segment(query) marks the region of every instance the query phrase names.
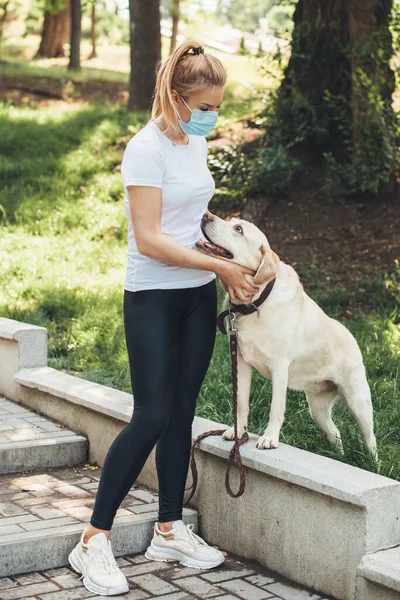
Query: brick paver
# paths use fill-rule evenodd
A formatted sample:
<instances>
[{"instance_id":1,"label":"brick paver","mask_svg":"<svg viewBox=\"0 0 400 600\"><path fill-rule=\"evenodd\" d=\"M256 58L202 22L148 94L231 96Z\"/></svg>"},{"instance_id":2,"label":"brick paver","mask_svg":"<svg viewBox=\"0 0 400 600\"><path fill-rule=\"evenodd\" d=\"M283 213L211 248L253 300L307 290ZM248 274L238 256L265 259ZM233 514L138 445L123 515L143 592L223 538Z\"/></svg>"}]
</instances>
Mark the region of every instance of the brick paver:
<instances>
[{"instance_id":1,"label":"brick paver","mask_svg":"<svg viewBox=\"0 0 400 600\"><path fill-rule=\"evenodd\" d=\"M50 439L66 437L70 437L74 432L62 425L54 422L16 403L6 399L0 395L0 449L11 448L15 445L20 445L20 442L31 442L35 440L45 441Z\"/></svg>"}]
</instances>

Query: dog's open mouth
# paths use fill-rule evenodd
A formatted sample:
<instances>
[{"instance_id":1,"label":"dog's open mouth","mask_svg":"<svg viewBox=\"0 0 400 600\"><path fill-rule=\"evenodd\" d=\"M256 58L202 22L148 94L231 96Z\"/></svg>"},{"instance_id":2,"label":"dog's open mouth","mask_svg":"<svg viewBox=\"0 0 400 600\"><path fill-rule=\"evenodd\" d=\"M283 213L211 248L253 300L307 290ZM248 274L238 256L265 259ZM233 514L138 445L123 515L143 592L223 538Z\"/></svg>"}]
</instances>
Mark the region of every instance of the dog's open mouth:
<instances>
[{"instance_id":1,"label":"dog's open mouth","mask_svg":"<svg viewBox=\"0 0 400 600\"><path fill-rule=\"evenodd\" d=\"M206 233L202 226L201 227L202 232L207 241L202 240L196 241L195 244L196 248L207 253L217 256L229 259L233 259L233 254L228 250L223 247L218 245L211 241L209 237Z\"/></svg>"}]
</instances>

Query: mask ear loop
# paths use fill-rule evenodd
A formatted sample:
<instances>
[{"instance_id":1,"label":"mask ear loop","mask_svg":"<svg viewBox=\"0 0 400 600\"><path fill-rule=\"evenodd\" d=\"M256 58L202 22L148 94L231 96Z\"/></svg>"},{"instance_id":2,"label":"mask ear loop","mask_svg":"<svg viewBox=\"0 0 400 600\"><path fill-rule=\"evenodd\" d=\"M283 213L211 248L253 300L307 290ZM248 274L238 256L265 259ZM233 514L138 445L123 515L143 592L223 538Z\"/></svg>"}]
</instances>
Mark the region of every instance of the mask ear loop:
<instances>
[{"instance_id":1,"label":"mask ear loop","mask_svg":"<svg viewBox=\"0 0 400 600\"><path fill-rule=\"evenodd\" d=\"M181 97L183 101L187 107L191 112L192 113L193 111L187 104L182 95Z\"/></svg>"}]
</instances>

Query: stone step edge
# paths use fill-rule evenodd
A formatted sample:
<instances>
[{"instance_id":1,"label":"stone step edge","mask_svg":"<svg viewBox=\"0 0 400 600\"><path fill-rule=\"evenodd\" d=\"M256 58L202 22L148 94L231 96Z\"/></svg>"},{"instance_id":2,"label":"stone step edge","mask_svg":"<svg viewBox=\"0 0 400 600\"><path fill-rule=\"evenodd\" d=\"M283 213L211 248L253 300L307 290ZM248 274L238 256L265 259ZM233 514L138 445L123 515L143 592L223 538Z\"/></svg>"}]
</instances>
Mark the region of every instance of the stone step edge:
<instances>
[{"instance_id":1,"label":"stone step edge","mask_svg":"<svg viewBox=\"0 0 400 600\"><path fill-rule=\"evenodd\" d=\"M393 547L365 555L362 559L357 571L357 575L362 577L367 580L380 585L396 592L400 592L400 544Z\"/></svg>"},{"instance_id":2,"label":"stone step edge","mask_svg":"<svg viewBox=\"0 0 400 600\"><path fill-rule=\"evenodd\" d=\"M29 440L21 440L14 442L10 442L10 444L4 443L0 443L0 451L11 451L18 450L26 448L30 448L48 446L59 446L63 444L80 443L88 443L88 439L84 436L71 432L71 435L59 436L52 439L46 438L33 438Z\"/></svg>"},{"instance_id":3,"label":"stone step edge","mask_svg":"<svg viewBox=\"0 0 400 600\"><path fill-rule=\"evenodd\" d=\"M84 522L25 533L29 535L13 534L2 537L6 538L0 541L0 577L5 577L13 575L61 567L68 566L68 555L78 542L84 528L88 524ZM153 526L158 517L158 511L151 511L140 515L116 517L111 532L111 540L113 552L115 557L142 552L146 549L151 540ZM198 530L198 514L196 510L184 506L182 518L185 523L193 523L195 534Z\"/></svg>"},{"instance_id":4,"label":"stone step edge","mask_svg":"<svg viewBox=\"0 0 400 600\"><path fill-rule=\"evenodd\" d=\"M89 446L89 440L82 436L72 435L51 439L47 438L43 439L22 440L9 445L0 445L0 476L14 473L35 471L39 468L67 467L77 465L87 461Z\"/></svg>"}]
</instances>

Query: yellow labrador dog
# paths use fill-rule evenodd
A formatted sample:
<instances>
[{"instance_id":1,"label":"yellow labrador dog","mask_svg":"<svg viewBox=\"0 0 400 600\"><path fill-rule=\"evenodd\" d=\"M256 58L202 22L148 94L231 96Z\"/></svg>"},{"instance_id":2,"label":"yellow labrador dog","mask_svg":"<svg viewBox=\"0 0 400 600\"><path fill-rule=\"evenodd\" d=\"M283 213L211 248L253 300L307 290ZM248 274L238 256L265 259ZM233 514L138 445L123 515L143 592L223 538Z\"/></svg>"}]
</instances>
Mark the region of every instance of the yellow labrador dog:
<instances>
[{"instance_id":1,"label":"yellow labrador dog","mask_svg":"<svg viewBox=\"0 0 400 600\"><path fill-rule=\"evenodd\" d=\"M342 451L342 445L340 433L332 420L332 409L336 399L342 397L346 400L347 406L358 422L369 451L376 456L376 441L373 428L373 413L370 391L360 350L355 339L346 327L326 314L306 293L295 270L280 260L276 253L272 251L265 235L251 222L236 218L226 221L207 211L203 216L201 226L205 239L196 242L196 248L200 251L256 270L256 275L245 274L246 279L260 290L249 301L256 301L268 283L275 277L275 284L269 296L253 314L236 314L236 323L238 342L238 431L239 438L247 431L252 368L256 368L264 377L272 380L272 398L268 425L256 446L261 449L278 447L280 431L284 421L287 388L305 391L312 418L325 433L332 444ZM232 426L222 435L226 439L233 440L234 430ZM224 299L223 310L229 307L229 295Z\"/></svg>"}]
</instances>

